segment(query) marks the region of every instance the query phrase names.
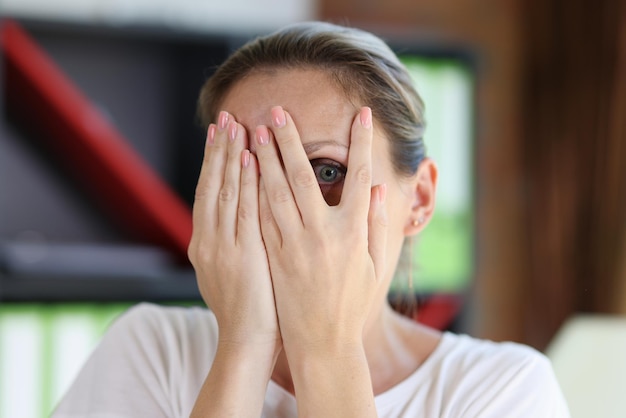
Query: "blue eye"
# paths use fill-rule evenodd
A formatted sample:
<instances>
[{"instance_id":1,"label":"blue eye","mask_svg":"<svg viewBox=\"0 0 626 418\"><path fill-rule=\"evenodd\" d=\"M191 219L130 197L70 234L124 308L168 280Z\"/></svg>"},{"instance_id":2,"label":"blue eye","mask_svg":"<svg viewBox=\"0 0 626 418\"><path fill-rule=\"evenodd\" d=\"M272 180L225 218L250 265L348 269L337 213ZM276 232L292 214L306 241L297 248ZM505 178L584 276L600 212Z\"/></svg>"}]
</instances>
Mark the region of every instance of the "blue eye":
<instances>
[{"instance_id":1,"label":"blue eye","mask_svg":"<svg viewBox=\"0 0 626 418\"><path fill-rule=\"evenodd\" d=\"M347 170L345 166L333 160L320 158L322 159L314 159L310 161L320 188L326 202L330 207L339 204L343 188L343 184Z\"/></svg>"},{"instance_id":2,"label":"blue eye","mask_svg":"<svg viewBox=\"0 0 626 418\"><path fill-rule=\"evenodd\" d=\"M346 168L342 165L334 161L325 159L316 159L310 161L317 179L320 184L332 184L343 180L346 172Z\"/></svg>"}]
</instances>

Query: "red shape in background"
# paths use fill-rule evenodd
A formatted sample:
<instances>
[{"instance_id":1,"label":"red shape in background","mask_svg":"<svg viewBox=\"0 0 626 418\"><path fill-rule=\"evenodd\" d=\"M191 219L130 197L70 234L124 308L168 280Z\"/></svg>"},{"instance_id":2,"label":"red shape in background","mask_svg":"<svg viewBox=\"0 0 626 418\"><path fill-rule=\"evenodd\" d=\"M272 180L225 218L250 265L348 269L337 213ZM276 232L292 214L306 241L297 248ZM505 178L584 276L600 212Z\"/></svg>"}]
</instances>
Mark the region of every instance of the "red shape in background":
<instances>
[{"instance_id":1,"label":"red shape in background","mask_svg":"<svg viewBox=\"0 0 626 418\"><path fill-rule=\"evenodd\" d=\"M463 302L461 295L449 294L442 294L440 295L433 295L423 302L419 304L417 313L414 317L415 320L430 327L441 330L447 329L458 314L462 307Z\"/></svg>"},{"instance_id":2,"label":"red shape in background","mask_svg":"<svg viewBox=\"0 0 626 418\"><path fill-rule=\"evenodd\" d=\"M186 260L187 248L192 229L191 212L189 208L128 144L123 136L79 90L17 23L11 20L4 20L0 29L0 44L4 50L7 106L21 120L34 128L41 143L57 157L102 209L136 239L165 248L181 260Z\"/></svg>"}]
</instances>

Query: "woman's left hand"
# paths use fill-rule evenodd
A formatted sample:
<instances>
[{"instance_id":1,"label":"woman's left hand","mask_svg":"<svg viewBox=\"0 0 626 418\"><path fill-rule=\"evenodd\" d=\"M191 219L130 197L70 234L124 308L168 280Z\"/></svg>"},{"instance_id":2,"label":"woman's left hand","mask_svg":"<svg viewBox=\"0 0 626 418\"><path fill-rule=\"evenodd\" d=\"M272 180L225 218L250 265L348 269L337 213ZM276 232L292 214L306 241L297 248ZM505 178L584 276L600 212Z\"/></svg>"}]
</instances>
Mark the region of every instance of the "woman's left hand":
<instances>
[{"instance_id":1,"label":"woman's left hand","mask_svg":"<svg viewBox=\"0 0 626 418\"><path fill-rule=\"evenodd\" d=\"M386 217L384 206L386 191L385 185L372 186L372 168L371 159L373 134L371 110L365 107L355 116L351 131L347 172L340 203L330 207L325 201L291 116L280 107L273 107L271 116L273 123L271 130L263 126L256 130L257 154L261 173L260 196L260 213L262 233L268 255L278 317L284 348L289 359L305 350L332 350L341 347L362 347L362 336L365 323L385 272Z\"/></svg>"}]
</instances>

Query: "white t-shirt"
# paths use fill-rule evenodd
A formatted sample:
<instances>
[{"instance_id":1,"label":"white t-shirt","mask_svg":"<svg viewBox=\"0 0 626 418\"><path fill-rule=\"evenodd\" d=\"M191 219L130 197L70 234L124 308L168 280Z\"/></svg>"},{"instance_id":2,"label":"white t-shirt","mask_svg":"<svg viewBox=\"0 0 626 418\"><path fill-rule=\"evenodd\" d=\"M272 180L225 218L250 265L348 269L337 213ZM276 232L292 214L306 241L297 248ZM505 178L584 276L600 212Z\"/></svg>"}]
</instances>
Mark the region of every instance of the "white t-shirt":
<instances>
[{"instance_id":1,"label":"white t-shirt","mask_svg":"<svg viewBox=\"0 0 626 418\"><path fill-rule=\"evenodd\" d=\"M197 308L160 307L155 305L141 304L131 309L113 324L53 414L53 418L73 418L188 417L215 355L217 339L217 324L214 316L209 310ZM379 417L533 417L569 417L568 409L547 358L531 348L513 343L496 343L445 332L437 348L412 375L375 399ZM296 417L296 402L294 397L271 380L268 385L262 417Z\"/></svg>"}]
</instances>

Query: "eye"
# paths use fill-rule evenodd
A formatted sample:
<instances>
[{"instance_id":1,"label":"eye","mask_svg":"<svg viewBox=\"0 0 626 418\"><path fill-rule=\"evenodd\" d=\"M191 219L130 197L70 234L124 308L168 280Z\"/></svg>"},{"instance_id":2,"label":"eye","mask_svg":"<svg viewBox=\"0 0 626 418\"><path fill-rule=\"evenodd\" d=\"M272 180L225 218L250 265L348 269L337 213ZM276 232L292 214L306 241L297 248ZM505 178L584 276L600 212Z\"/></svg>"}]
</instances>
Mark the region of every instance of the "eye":
<instances>
[{"instance_id":1,"label":"eye","mask_svg":"<svg viewBox=\"0 0 626 418\"><path fill-rule=\"evenodd\" d=\"M340 201L343 188L343 183L347 170L345 166L333 160L327 159L313 159L310 162L315 174L324 198L328 205L332 206L337 205Z\"/></svg>"},{"instance_id":2,"label":"eye","mask_svg":"<svg viewBox=\"0 0 626 418\"><path fill-rule=\"evenodd\" d=\"M324 159L315 159L310 161L317 179L320 185L331 184L343 181L346 173L346 168L342 165L332 160Z\"/></svg>"}]
</instances>

